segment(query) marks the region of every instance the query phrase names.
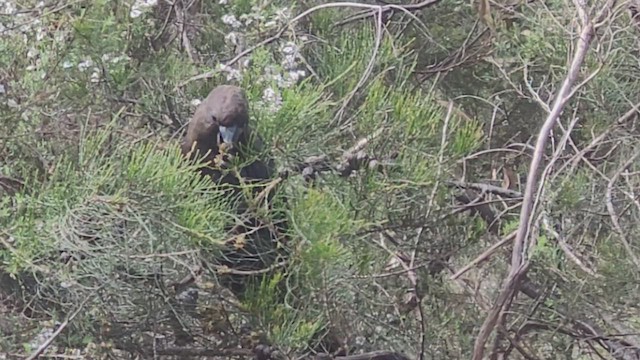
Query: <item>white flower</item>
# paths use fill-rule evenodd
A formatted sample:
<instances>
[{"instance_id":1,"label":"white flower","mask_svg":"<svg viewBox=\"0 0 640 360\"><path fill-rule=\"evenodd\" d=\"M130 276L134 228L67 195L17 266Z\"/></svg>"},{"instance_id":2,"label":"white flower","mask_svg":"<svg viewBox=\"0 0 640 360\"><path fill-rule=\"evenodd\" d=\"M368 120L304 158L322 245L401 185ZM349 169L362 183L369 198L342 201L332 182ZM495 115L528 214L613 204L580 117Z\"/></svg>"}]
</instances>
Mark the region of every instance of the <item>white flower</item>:
<instances>
[{"instance_id":1,"label":"white flower","mask_svg":"<svg viewBox=\"0 0 640 360\"><path fill-rule=\"evenodd\" d=\"M297 64L295 55L285 55L282 66L283 66L284 69L289 70L296 68Z\"/></svg>"},{"instance_id":2,"label":"white flower","mask_svg":"<svg viewBox=\"0 0 640 360\"><path fill-rule=\"evenodd\" d=\"M37 56L38 56L39 53L37 49L33 48L30 48L27 54L28 59L29 58L33 58Z\"/></svg>"},{"instance_id":3,"label":"white flower","mask_svg":"<svg viewBox=\"0 0 640 360\"><path fill-rule=\"evenodd\" d=\"M136 18L140 16L144 11L156 5L157 4L157 0L136 0L136 1L133 5L130 12L130 17L132 18Z\"/></svg>"},{"instance_id":4,"label":"white flower","mask_svg":"<svg viewBox=\"0 0 640 360\"><path fill-rule=\"evenodd\" d=\"M306 78L306 71L302 70L297 70L293 71L290 71L288 74L290 79L295 83L304 78L305 76Z\"/></svg>"},{"instance_id":5,"label":"white flower","mask_svg":"<svg viewBox=\"0 0 640 360\"><path fill-rule=\"evenodd\" d=\"M56 42L63 42L65 40L66 34L62 31L60 31L55 33L54 38Z\"/></svg>"},{"instance_id":6,"label":"white flower","mask_svg":"<svg viewBox=\"0 0 640 360\"><path fill-rule=\"evenodd\" d=\"M220 5L224 5L228 4L228 0L219 0L219 2L218 2Z\"/></svg>"},{"instance_id":7,"label":"white flower","mask_svg":"<svg viewBox=\"0 0 640 360\"><path fill-rule=\"evenodd\" d=\"M267 87L263 92L262 100L270 102L275 102L278 100L278 96L274 89L270 87Z\"/></svg>"},{"instance_id":8,"label":"white flower","mask_svg":"<svg viewBox=\"0 0 640 360\"><path fill-rule=\"evenodd\" d=\"M277 73L272 76L273 80L275 80L279 88L285 88L289 87L289 83L286 81L282 75L282 74Z\"/></svg>"},{"instance_id":9,"label":"white flower","mask_svg":"<svg viewBox=\"0 0 640 360\"><path fill-rule=\"evenodd\" d=\"M278 71L275 65L266 65L264 69L264 73L267 75L273 75L278 73Z\"/></svg>"},{"instance_id":10,"label":"white flower","mask_svg":"<svg viewBox=\"0 0 640 360\"><path fill-rule=\"evenodd\" d=\"M124 61L128 61L132 59L127 55L125 54L126 55L122 55L114 57L111 61L114 64Z\"/></svg>"},{"instance_id":11,"label":"white flower","mask_svg":"<svg viewBox=\"0 0 640 360\"><path fill-rule=\"evenodd\" d=\"M281 51L285 54L292 55L297 53L298 51L297 45L295 43L291 42L287 42L282 48Z\"/></svg>"},{"instance_id":12,"label":"white flower","mask_svg":"<svg viewBox=\"0 0 640 360\"><path fill-rule=\"evenodd\" d=\"M131 59L126 55L121 55L115 56L112 54L106 53L108 54L103 54L101 58L103 62L111 62L112 64L116 64L123 61L127 61Z\"/></svg>"},{"instance_id":13,"label":"white flower","mask_svg":"<svg viewBox=\"0 0 640 360\"><path fill-rule=\"evenodd\" d=\"M135 18L139 17L142 13L141 8L140 10L139 6L134 5L131 10L130 12L130 16L131 18Z\"/></svg>"},{"instance_id":14,"label":"white flower","mask_svg":"<svg viewBox=\"0 0 640 360\"><path fill-rule=\"evenodd\" d=\"M277 112L281 108L282 104L282 99L280 95L276 93L276 92L273 88L269 87L264 90L263 93L262 99L267 105L268 110L272 112Z\"/></svg>"},{"instance_id":15,"label":"white flower","mask_svg":"<svg viewBox=\"0 0 640 360\"><path fill-rule=\"evenodd\" d=\"M7 1L5 2L4 3L4 8L0 8L0 14L5 15L12 15L16 10L16 8L12 1Z\"/></svg>"},{"instance_id":16,"label":"white flower","mask_svg":"<svg viewBox=\"0 0 640 360\"><path fill-rule=\"evenodd\" d=\"M232 32L229 33L225 35L225 41L229 43L237 46L238 44L238 38L237 33L232 31Z\"/></svg>"},{"instance_id":17,"label":"white flower","mask_svg":"<svg viewBox=\"0 0 640 360\"><path fill-rule=\"evenodd\" d=\"M90 59L86 59L78 64L78 69L81 71L83 71L87 69L92 66L93 66L93 61Z\"/></svg>"},{"instance_id":18,"label":"white flower","mask_svg":"<svg viewBox=\"0 0 640 360\"><path fill-rule=\"evenodd\" d=\"M226 73L227 75L226 77L227 81L234 80L241 80L242 78L242 74L237 70L224 64L219 64L218 67L219 70Z\"/></svg>"},{"instance_id":19,"label":"white flower","mask_svg":"<svg viewBox=\"0 0 640 360\"><path fill-rule=\"evenodd\" d=\"M194 107L200 106L199 105L203 102L199 99L193 99L190 103L191 106Z\"/></svg>"},{"instance_id":20,"label":"white flower","mask_svg":"<svg viewBox=\"0 0 640 360\"><path fill-rule=\"evenodd\" d=\"M291 42L287 42L280 50L284 55L285 53L284 60L282 66L287 70L292 70L297 67L297 60L299 52L299 48L295 43Z\"/></svg>"},{"instance_id":21,"label":"white flower","mask_svg":"<svg viewBox=\"0 0 640 360\"><path fill-rule=\"evenodd\" d=\"M47 33L43 27L41 26L36 29L36 41L41 41L45 37Z\"/></svg>"},{"instance_id":22,"label":"white flower","mask_svg":"<svg viewBox=\"0 0 640 360\"><path fill-rule=\"evenodd\" d=\"M242 24L242 23L236 19L235 15L231 14L227 14L222 17L222 22L225 24L232 26L233 28L237 28L243 25Z\"/></svg>"}]
</instances>

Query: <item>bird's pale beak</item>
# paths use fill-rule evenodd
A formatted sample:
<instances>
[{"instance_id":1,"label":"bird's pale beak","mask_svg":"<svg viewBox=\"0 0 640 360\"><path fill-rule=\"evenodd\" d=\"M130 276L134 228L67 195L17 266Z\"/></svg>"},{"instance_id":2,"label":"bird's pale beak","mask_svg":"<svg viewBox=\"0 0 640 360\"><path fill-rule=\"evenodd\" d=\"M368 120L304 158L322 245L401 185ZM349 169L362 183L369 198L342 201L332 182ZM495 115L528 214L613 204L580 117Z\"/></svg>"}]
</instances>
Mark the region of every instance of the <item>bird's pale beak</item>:
<instances>
[{"instance_id":1,"label":"bird's pale beak","mask_svg":"<svg viewBox=\"0 0 640 360\"><path fill-rule=\"evenodd\" d=\"M231 144L232 144L236 143L239 138L242 131L241 127L236 126L232 126L228 127L224 126L219 126L219 131L222 139L224 143Z\"/></svg>"}]
</instances>

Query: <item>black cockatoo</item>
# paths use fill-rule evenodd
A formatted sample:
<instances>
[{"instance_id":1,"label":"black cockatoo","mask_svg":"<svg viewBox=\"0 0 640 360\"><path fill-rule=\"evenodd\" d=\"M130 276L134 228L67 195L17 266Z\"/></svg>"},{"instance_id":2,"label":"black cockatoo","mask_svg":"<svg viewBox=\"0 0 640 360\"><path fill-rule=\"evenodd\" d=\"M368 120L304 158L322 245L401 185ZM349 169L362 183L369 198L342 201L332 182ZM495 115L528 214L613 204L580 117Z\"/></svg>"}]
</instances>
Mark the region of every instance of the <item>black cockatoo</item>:
<instances>
[{"instance_id":1,"label":"black cockatoo","mask_svg":"<svg viewBox=\"0 0 640 360\"><path fill-rule=\"evenodd\" d=\"M218 278L238 296L244 292L247 280L255 279L255 276L240 275L239 272L262 274L264 269L274 264L283 254L283 248L277 244L282 241L286 228L286 222L281 215L279 220L267 219L257 214L239 189L238 172L244 183L253 184L251 194L260 196L260 192L269 191L261 196L269 202L273 197L273 188L268 186L275 173L273 160L251 160L246 157L260 154L263 149L263 143L259 136L252 131L249 125L249 108L245 93L241 88L230 85L222 85L214 88L196 110L188 126L186 135L182 144L182 153L190 161L201 160L200 173L205 176L211 176L216 184L223 186L231 185L229 196L241 196L240 201L237 205L238 218L242 220L230 229L232 238L228 241L218 263L231 269L231 275L222 275ZM228 155L238 159L238 163L243 164L237 173L228 172Z\"/></svg>"},{"instance_id":2,"label":"black cockatoo","mask_svg":"<svg viewBox=\"0 0 640 360\"><path fill-rule=\"evenodd\" d=\"M202 164L201 173L205 175L213 176L215 182L237 185L239 180L228 175L224 175L225 155L237 156L242 160L244 156L243 152L250 151L255 153L263 150L263 144L261 138L253 133L249 125L249 113L248 104L245 93L241 88L230 85L222 85L213 89L206 98L197 108L188 126L186 136L182 144L182 153L191 160L199 159L206 155ZM257 160L250 163L240 169L240 175L246 181L251 182L270 179L275 171L273 161L270 159L266 161Z\"/></svg>"}]
</instances>

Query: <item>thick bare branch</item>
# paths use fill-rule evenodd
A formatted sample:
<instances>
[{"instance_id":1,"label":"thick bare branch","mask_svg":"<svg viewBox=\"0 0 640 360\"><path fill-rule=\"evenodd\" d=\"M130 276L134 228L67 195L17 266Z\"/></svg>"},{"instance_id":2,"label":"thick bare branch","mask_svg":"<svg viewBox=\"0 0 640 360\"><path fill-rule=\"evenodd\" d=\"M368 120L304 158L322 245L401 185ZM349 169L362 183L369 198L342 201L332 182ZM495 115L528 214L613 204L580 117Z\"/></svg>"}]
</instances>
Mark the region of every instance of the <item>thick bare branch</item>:
<instances>
[{"instance_id":1,"label":"thick bare branch","mask_svg":"<svg viewBox=\"0 0 640 360\"><path fill-rule=\"evenodd\" d=\"M572 93L573 89L596 29L594 23L590 21L584 0L574 0L582 23L582 29L579 35L575 52L567 75L555 99L551 110L543 124L538 136L532 161L530 165L520 217L520 221L513 247L510 269L507 277L493 307L487 316L480 330L474 346L473 360L479 360L483 358L485 345L495 326L500 313L506 310L505 306L514 295L519 281L526 272L529 264L525 251L535 199L534 195L538 184L538 177L546 145L551 131L562 112ZM613 6L613 1L609 1L606 7ZM605 8L598 17L608 12Z\"/></svg>"}]
</instances>

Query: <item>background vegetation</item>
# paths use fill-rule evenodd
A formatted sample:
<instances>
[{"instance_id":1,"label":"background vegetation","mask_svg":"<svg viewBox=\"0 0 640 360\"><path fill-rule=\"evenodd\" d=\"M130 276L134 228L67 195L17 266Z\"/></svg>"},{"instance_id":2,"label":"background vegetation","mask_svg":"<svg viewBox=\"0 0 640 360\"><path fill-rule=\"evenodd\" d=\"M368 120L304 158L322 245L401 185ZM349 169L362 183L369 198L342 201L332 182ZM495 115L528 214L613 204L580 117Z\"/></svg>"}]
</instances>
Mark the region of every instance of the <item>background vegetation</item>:
<instances>
[{"instance_id":1,"label":"background vegetation","mask_svg":"<svg viewBox=\"0 0 640 360\"><path fill-rule=\"evenodd\" d=\"M640 22L637 1L481 1L434 0L399 4L371 1L352 3L272 0L4 1L0 1L0 350L8 358L48 357L103 358L266 358L343 357L383 350L413 359L640 359L638 216L638 143ZM225 229L235 221L231 201L180 159L179 142L194 108L214 86L225 83L243 86L251 103L252 122L280 169L290 169L279 188L276 212L287 216L290 255L285 266L240 300L216 283L216 269L209 264L228 236ZM320 171L308 159L322 155L333 171ZM539 134L544 122L554 126L548 133ZM187 287L177 285L184 276L193 278Z\"/></svg>"}]
</instances>

